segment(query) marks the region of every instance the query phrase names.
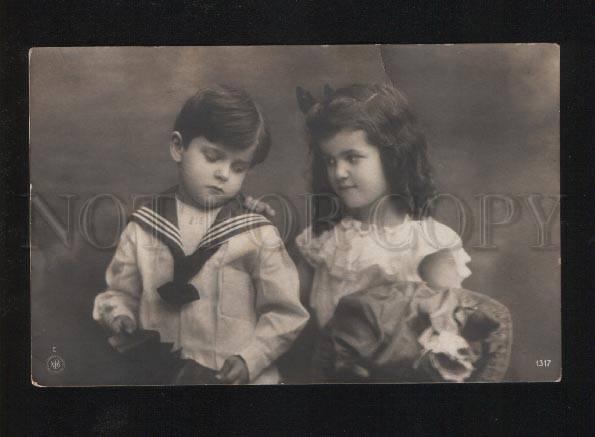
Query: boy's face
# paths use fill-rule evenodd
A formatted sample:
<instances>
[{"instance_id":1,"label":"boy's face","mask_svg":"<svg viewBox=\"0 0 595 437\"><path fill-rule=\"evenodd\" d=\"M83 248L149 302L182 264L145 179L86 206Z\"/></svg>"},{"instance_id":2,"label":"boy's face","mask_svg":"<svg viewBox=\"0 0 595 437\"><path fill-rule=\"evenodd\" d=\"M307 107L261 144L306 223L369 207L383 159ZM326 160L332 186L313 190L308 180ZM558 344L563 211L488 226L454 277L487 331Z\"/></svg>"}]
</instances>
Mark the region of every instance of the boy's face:
<instances>
[{"instance_id":1,"label":"boy's face","mask_svg":"<svg viewBox=\"0 0 595 437\"><path fill-rule=\"evenodd\" d=\"M220 206L235 196L241 189L245 176L250 168L256 145L244 150L235 151L209 141L203 137L195 137L185 149L182 145L182 138L178 132L173 132L170 150L172 157L179 165L181 183L186 194L201 207L208 208Z\"/></svg>"}]
</instances>

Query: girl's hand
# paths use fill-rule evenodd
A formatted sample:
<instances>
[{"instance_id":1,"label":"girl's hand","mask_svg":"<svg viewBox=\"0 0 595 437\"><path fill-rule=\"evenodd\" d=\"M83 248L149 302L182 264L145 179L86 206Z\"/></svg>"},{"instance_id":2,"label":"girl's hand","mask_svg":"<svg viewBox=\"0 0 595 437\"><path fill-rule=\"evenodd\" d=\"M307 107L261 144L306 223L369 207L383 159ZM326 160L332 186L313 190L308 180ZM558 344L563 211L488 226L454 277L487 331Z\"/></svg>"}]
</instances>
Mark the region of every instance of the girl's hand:
<instances>
[{"instance_id":1,"label":"girl's hand","mask_svg":"<svg viewBox=\"0 0 595 437\"><path fill-rule=\"evenodd\" d=\"M257 213L263 214L269 217L274 217L276 214L275 210L271 206L264 202L255 199L251 196L245 196L244 206L254 212Z\"/></svg>"},{"instance_id":2,"label":"girl's hand","mask_svg":"<svg viewBox=\"0 0 595 437\"><path fill-rule=\"evenodd\" d=\"M247 367L243 359L240 356L236 355L226 359L220 371L216 374L215 378L226 384L244 384L248 382L249 376Z\"/></svg>"},{"instance_id":3,"label":"girl's hand","mask_svg":"<svg viewBox=\"0 0 595 437\"><path fill-rule=\"evenodd\" d=\"M109 328L113 333L117 334L121 334L125 333L132 334L137 328L136 322L131 318L125 315L116 316L110 323Z\"/></svg>"}]
</instances>

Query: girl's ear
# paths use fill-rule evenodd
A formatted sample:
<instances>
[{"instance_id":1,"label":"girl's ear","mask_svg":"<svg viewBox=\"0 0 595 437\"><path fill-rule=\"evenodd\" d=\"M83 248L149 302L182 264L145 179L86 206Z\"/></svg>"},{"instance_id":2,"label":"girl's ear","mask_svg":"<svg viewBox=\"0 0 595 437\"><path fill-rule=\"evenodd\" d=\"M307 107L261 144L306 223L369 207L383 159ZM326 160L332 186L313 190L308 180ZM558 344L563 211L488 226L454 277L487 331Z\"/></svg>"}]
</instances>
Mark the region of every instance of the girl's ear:
<instances>
[{"instance_id":1,"label":"girl's ear","mask_svg":"<svg viewBox=\"0 0 595 437\"><path fill-rule=\"evenodd\" d=\"M299 108L305 114L317 103L315 98L313 97L311 93L302 88L299 85L296 89L296 96Z\"/></svg>"},{"instance_id":2,"label":"girl's ear","mask_svg":"<svg viewBox=\"0 0 595 437\"><path fill-rule=\"evenodd\" d=\"M324 90L323 88L324 95L327 100L329 100L334 93L334 89L328 83L324 85Z\"/></svg>"},{"instance_id":3,"label":"girl's ear","mask_svg":"<svg viewBox=\"0 0 595 437\"><path fill-rule=\"evenodd\" d=\"M170 153L172 157L175 162L180 162L182 158L183 148L184 150L183 144L183 140L181 135L178 131L174 131L171 136L170 145Z\"/></svg>"}]
</instances>

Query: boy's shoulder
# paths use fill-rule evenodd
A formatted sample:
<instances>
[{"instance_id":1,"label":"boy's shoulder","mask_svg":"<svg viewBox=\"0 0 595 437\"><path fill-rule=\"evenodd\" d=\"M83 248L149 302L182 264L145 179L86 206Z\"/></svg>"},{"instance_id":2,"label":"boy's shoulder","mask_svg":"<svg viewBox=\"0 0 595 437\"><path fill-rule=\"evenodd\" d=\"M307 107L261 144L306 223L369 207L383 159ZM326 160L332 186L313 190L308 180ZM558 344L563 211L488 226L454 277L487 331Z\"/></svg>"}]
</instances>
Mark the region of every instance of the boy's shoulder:
<instances>
[{"instance_id":1,"label":"boy's shoulder","mask_svg":"<svg viewBox=\"0 0 595 437\"><path fill-rule=\"evenodd\" d=\"M176 256L183 257L183 246L181 234L178 226L176 197L177 185L157 194L148 195L138 199L134 206L134 210L128 218L128 226L136 229L140 227L141 233L147 234L151 238L156 237L169 247Z\"/></svg>"},{"instance_id":2,"label":"boy's shoulder","mask_svg":"<svg viewBox=\"0 0 595 437\"><path fill-rule=\"evenodd\" d=\"M245 230L235 233L230 240L232 250L237 249L240 253L253 252L262 255L268 250L274 250L285 247L287 242L291 241L295 236L294 221L294 215L288 214L280 214L281 209L273 207L277 214L270 216L256 212L246 206L243 195L239 195L225 206L225 210L221 211L217 221L224 224L214 224L211 228L226 226L231 229L238 228Z\"/></svg>"},{"instance_id":3,"label":"boy's shoulder","mask_svg":"<svg viewBox=\"0 0 595 437\"><path fill-rule=\"evenodd\" d=\"M281 226L269 217L254 211L246 206L245 197L241 194L227 202L220 210L215 220L203 238L203 242L217 244L225 240L233 240L240 244L257 247L271 247L280 244L284 244L281 235L285 235ZM137 225L145 231L155 235L174 250L183 248L181 234L178 226L176 189L173 187L157 195L149 196L141 202L139 201L136 208L129 217L129 222Z\"/></svg>"}]
</instances>

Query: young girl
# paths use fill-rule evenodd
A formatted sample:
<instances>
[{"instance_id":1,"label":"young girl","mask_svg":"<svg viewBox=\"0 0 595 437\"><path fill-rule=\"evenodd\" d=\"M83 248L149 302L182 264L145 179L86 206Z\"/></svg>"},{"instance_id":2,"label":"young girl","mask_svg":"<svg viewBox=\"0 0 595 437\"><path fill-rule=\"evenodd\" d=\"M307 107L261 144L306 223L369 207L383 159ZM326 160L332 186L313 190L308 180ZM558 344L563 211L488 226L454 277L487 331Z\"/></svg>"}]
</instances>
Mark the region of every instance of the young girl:
<instances>
[{"instance_id":1,"label":"young girl","mask_svg":"<svg viewBox=\"0 0 595 437\"><path fill-rule=\"evenodd\" d=\"M471 260L454 230L431 218L430 200L435 193L425 140L404 97L393 86L375 85L351 85L335 91L325 86L325 97L319 102L301 88L297 89L298 103L305 114L311 154L312 200L312 224L295 239L299 250L314 272L309 300L321 332L319 345L315 353L316 375L326 381L356 380L360 378L387 381L437 380L462 381L470 377L481 354L462 334L471 311L459 292L461 282L471 274L466 264ZM488 318L474 317L474 323L487 334L498 325Z\"/></svg>"}]
</instances>

